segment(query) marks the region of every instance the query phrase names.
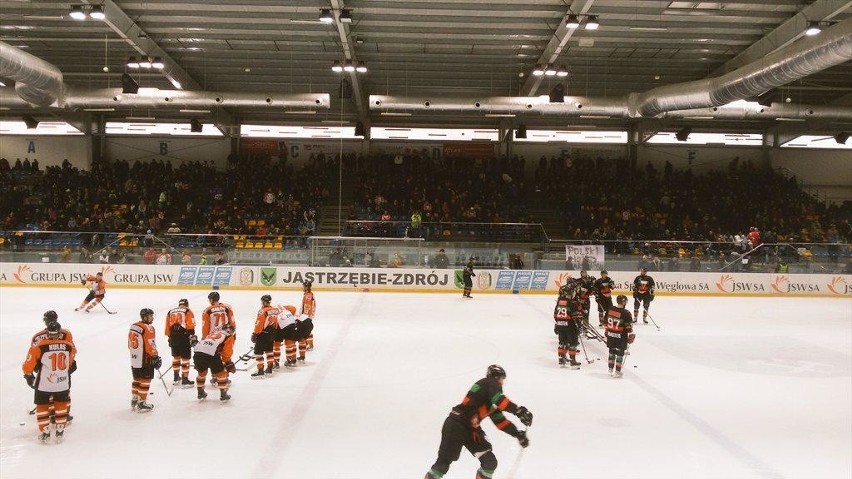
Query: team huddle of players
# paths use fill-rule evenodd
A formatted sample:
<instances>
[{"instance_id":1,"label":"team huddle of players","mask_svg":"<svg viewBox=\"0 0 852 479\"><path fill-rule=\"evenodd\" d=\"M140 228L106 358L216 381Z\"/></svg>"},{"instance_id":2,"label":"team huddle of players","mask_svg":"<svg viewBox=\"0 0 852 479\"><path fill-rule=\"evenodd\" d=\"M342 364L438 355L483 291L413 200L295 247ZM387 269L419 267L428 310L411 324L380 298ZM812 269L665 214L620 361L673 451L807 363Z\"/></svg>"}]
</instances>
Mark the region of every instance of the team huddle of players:
<instances>
[{"instance_id":1,"label":"team huddle of players","mask_svg":"<svg viewBox=\"0 0 852 479\"><path fill-rule=\"evenodd\" d=\"M554 330L558 337L558 365L578 369L581 363L575 358L579 352L582 340L580 336L585 333L589 339L597 339L605 342L609 351L608 366L610 374L614 377L623 377L622 368L624 357L635 336L633 332L634 317L638 318L639 305L643 305L643 321L647 324L648 309L654 297L654 279L647 275L647 270L643 268L633 282L634 311L633 315L626 309L628 298L624 295L618 295L614 306L611 295L614 284L607 271L601 271L601 278L595 279L585 271L581 271L580 278L570 280L560 288L554 312L555 325ZM590 298L594 294L598 307L598 323L605 331L603 336L589 324Z\"/></svg>"},{"instance_id":2,"label":"team huddle of players","mask_svg":"<svg viewBox=\"0 0 852 479\"><path fill-rule=\"evenodd\" d=\"M166 313L165 330L172 357L173 382L175 386L196 387L198 400L206 399L205 385L209 371L213 384L219 388L221 402L231 398L228 392L230 381L228 375L237 371L233 356L236 326L231 306L221 302L219 292L213 291L208 296L209 305L201 314L201 337L196 334L195 318L187 299L180 299L177 306ZM69 420L71 375L76 368L76 352L71 333L59 325L57 312L49 311L42 316L46 327L33 336L23 370L25 380L34 390L40 442L46 442L51 436L51 424L55 424L55 440L60 443ZM263 379L280 368L281 349L284 345L284 367L297 367L297 361L305 361L307 351L313 349L313 318L316 313L316 299L311 289L312 283L307 281L303 283L303 295L300 312L292 305L273 306L270 294L263 294L251 337L257 367L251 379ZM139 320L131 325L128 335L128 348L130 353L132 377L131 410L146 413L154 408L147 400L151 382L163 364L157 349L153 309L142 308ZM194 381L189 379L190 359L197 374ZM237 361L249 361L252 355L245 353Z\"/></svg>"}]
</instances>

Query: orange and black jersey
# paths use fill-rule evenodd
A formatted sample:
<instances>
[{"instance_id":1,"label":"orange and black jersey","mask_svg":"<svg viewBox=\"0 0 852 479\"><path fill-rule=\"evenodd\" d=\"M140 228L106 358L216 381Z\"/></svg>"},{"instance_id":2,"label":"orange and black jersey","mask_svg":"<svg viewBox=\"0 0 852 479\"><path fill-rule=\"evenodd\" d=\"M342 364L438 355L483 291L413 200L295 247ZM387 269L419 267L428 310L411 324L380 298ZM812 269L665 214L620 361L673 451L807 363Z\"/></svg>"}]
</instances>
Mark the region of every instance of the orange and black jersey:
<instances>
[{"instance_id":1,"label":"orange and black jersey","mask_svg":"<svg viewBox=\"0 0 852 479\"><path fill-rule=\"evenodd\" d=\"M47 339L47 329L45 328L35 334L32 338L31 342L31 346L35 346L43 340ZM68 341L73 344L73 337L70 331L64 328L62 328L59 335L59 339Z\"/></svg>"},{"instance_id":2,"label":"orange and black jersey","mask_svg":"<svg viewBox=\"0 0 852 479\"><path fill-rule=\"evenodd\" d=\"M278 327L278 316L281 312L278 308L270 306L263 306L258 312L255 323L253 333L258 335L262 332L272 333Z\"/></svg>"},{"instance_id":3,"label":"orange and black jersey","mask_svg":"<svg viewBox=\"0 0 852 479\"><path fill-rule=\"evenodd\" d=\"M230 362L233 354L234 339L234 335L228 334L221 330L218 330L211 333L200 341L195 348L196 353L200 353L215 357L217 356L226 364Z\"/></svg>"},{"instance_id":4,"label":"orange and black jersey","mask_svg":"<svg viewBox=\"0 0 852 479\"><path fill-rule=\"evenodd\" d=\"M95 275L89 275L84 279L88 282L90 282L89 289L96 295L104 295L105 293L106 283L101 277L100 281Z\"/></svg>"},{"instance_id":5,"label":"orange and black jersey","mask_svg":"<svg viewBox=\"0 0 852 479\"><path fill-rule=\"evenodd\" d=\"M589 276L589 277L581 279L578 286L578 294L580 298L584 301L588 300L591 295L595 294L595 279L593 276Z\"/></svg>"},{"instance_id":6,"label":"orange and black jersey","mask_svg":"<svg viewBox=\"0 0 852 479\"><path fill-rule=\"evenodd\" d=\"M611 297L611 292L614 285L614 281L609 277L605 278L601 277L595 281L594 286L595 295L598 296Z\"/></svg>"},{"instance_id":7,"label":"orange and black jersey","mask_svg":"<svg viewBox=\"0 0 852 479\"><path fill-rule=\"evenodd\" d=\"M22 366L24 375L38 373L38 377L34 387L39 391L52 393L70 390L70 376L75 367L76 348L70 341L63 339L56 339L46 338L35 345L31 345L26 359Z\"/></svg>"},{"instance_id":8,"label":"orange and black jersey","mask_svg":"<svg viewBox=\"0 0 852 479\"><path fill-rule=\"evenodd\" d=\"M612 307L607 310L605 321L605 328L607 333L614 333L611 337L622 337L620 333L628 333L632 332L633 319L631 314L627 309L618 307Z\"/></svg>"},{"instance_id":9,"label":"orange and black jersey","mask_svg":"<svg viewBox=\"0 0 852 479\"><path fill-rule=\"evenodd\" d=\"M315 317L316 309L316 299L312 291L308 291L304 293L303 298L301 309L301 313L313 318Z\"/></svg>"},{"instance_id":10,"label":"orange and black jersey","mask_svg":"<svg viewBox=\"0 0 852 479\"><path fill-rule=\"evenodd\" d=\"M648 275L642 275L640 274L634 279L633 284L633 290L637 293L643 295L648 294L653 295L655 290L655 283L653 278Z\"/></svg>"},{"instance_id":11,"label":"orange and black jersey","mask_svg":"<svg viewBox=\"0 0 852 479\"><path fill-rule=\"evenodd\" d=\"M518 428L503 415L503 411L515 414L519 407L503 394L501 384L495 378L484 378L474 383L461 403L452 408L450 417L467 427L475 429L479 427L481 422L484 418L489 417L499 429L513 436L517 436Z\"/></svg>"},{"instance_id":12,"label":"orange and black jersey","mask_svg":"<svg viewBox=\"0 0 852 479\"><path fill-rule=\"evenodd\" d=\"M180 336L195 335L195 328L194 313L187 307L180 306L170 310L167 314L165 325L165 335L170 338L173 333Z\"/></svg>"},{"instance_id":13,"label":"orange and black jersey","mask_svg":"<svg viewBox=\"0 0 852 479\"><path fill-rule=\"evenodd\" d=\"M206 337L212 332L221 329L225 323L230 324L233 331L236 331L236 326L232 309L230 305L218 302L212 304L206 308L202 314L202 337Z\"/></svg>"}]
</instances>

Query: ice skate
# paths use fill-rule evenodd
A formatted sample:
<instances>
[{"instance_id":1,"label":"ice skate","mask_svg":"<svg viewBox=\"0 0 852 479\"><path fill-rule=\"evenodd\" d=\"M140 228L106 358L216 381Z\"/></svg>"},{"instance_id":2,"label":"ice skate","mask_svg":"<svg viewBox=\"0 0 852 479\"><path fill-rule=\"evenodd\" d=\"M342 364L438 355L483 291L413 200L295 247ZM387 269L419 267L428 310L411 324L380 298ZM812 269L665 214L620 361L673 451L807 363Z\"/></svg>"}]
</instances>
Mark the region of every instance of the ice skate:
<instances>
[{"instance_id":1,"label":"ice skate","mask_svg":"<svg viewBox=\"0 0 852 479\"><path fill-rule=\"evenodd\" d=\"M267 366L265 373L268 375L272 375L274 370L273 366Z\"/></svg>"},{"instance_id":2,"label":"ice skate","mask_svg":"<svg viewBox=\"0 0 852 479\"><path fill-rule=\"evenodd\" d=\"M285 363L285 367L292 368L296 367L297 364L295 359L290 360L288 359Z\"/></svg>"},{"instance_id":3,"label":"ice skate","mask_svg":"<svg viewBox=\"0 0 852 479\"><path fill-rule=\"evenodd\" d=\"M227 392L227 390L221 390L220 393L220 401L225 402L232 398L231 397Z\"/></svg>"},{"instance_id":4,"label":"ice skate","mask_svg":"<svg viewBox=\"0 0 852 479\"><path fill-rule=\"evenodd\" d=\"M180 382L180 386L185 389L191 388L195 385L195 381L190 381L189 379L185 377L186 378L182 378Z\"/></svg>"},{"instance_id":5,"label":"ice skate","mask_svg":"<svg viewBox=\"0 0 852 479\"><path fill-rule=\"evenodd\" d=\"M80 307L78 307L73 310L75 311L79 311L83 308Z\"/></svg>"},{"instance_id":6,"label":"ice skate","mask_svg":"<svg viewBox=\"0 0 852 479\"><path fill-rule=\"evenodd\" d=\"M64 425L58 425L55 434L55 441L56 443L60 443L63 441L64 437Z\"/></svg>"},{"instance_id":7,"label":"ice skate","mask_svg":"<svg viewBox=\"0 0 852 479\"><path fill-rule=\"evenodd\" d=\"M558 359L558 363L561 367L565 367L567 363L567 359L563 356L560 356Z\"/></svg>"},{"instance_id":8,"label":"ice skate","mask_svg":"<svg viewBox=\"0 0 852 479\"><path fill-rule=\"evenodd\" d=\"M304 363L305 361L305 356L300 356L298 359L299 362Z\"/></svg>"},{"instance_id":9,"label":"ice skate","mask_svg":"<svg viewBox=\"0 0 852 479\"><path fill-rule=\"evenodd\" d=\"M181 379L178 371L174 371L173 378L173 385L177 385L179 384Z\"/></svg>"},{"instance_id":10,"label":"ice skate","mask_svg":"<svg viewBox=\"0 0 852 479\"><path fill-rule=\"evenodd\" d=\"M576 358L571 358L569 364L569 365L571 368L572 369L579 369L581 365L582 364L574 359Z\"/></svg>"},{"instance_id":11,"label":"ice skate","mask_svg":"<svg viewBox=\"0 0 852 479\"><path fill-rule=\"evenodd\" d=\"M51 428L47 427L45 429L41 431L37 438L42 443L46 443L47 439L48 441L50 437L50 429Z\"/></svg>"},{"instance_id":12,"label":"ice skate","mask_svg":"<svg viewBox=\"0 0 852 479\"><path fill-rule=\"evenodd\" d=\"M203 388L198 388L197 393L198 393L197 396L198 400L200 401L204 400L207 396L207 394L204 390Z\"/></svg>"},{"instance_id":13,"label":"ice skate","mask_svg":"<svg viewBox=\"0 0 852 479\"><path fill-rule=\"evenodd\" d=\"M274 369L280 369L280 362L278 361L274 361L273 368Z\"/></svg>"},{"instance_id":14,"label":"ice skate","mask_svg":"<svg viewBox=\"0 0 852 479\"><path fill-rule=\"evenodd\" d=\"M315 347L311 344L312 345L308 345L307 350L308 351L312 351L314 348Z\"/></svg>"},{"instance_id":15,"label":"ice skate","mask_svg":"<svg viewBox=\"0 0 852 479\"><path fill-rule=\"evenodd\" d=\"M137 406L138 406L139 400L137 397L133 397L131 400L131 410L136 410Z\"/></svg>"},{"instance_id":16,"label":"ice skate","mask_svg":"<svg viewBox=\"0 0 852 479\"><path fill-rule=\"evenodd\" d=\"M619 370L615 370L612 375L614 379L615 378L619 378L623 377L623 372Z\"/></svg>"},{"instance_id":17,"label":"ice skate","mask_svg":"<svg viewBox=\"0 0 852 479\"><path fill-rule=\"evenodd\" d=\"M258 369L258 370L250 375L250 378L254 380L257 379L264 379L264 370L262 369Z\"/></svg>"},{"instance_id":18,"label":"ice skate","mask_svg":"<svg viewBox=\"0 0 852 479\"><path fill-rule=\"evenodd\" d=\"M137 412L141 413L148 412L152 411L154 407L153 405L149 403L144 400L140 400L142 401L139 401L136 407L137 407Z\"/></svg>"}]
</instances>

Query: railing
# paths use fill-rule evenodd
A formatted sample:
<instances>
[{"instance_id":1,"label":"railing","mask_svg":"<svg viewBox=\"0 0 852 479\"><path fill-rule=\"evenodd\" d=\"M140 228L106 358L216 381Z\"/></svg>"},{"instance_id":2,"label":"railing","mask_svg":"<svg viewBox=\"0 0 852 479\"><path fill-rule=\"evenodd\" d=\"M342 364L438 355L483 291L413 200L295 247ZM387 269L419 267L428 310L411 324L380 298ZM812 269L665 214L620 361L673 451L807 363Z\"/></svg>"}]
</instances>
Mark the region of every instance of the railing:
<instances>
[{"instance_id":1,"label":"railing","mask_svg":"<svg viewBox=\"0 0 852 479\"><path fill-rule=\"evenodd\" d=\"M484 233L478 236L470 231L457 235L405 238L357 236L332 237L181 234L146 235L103 232L0 231L0 262L47 262L159 264L269 264L327 266L459 268L473 256L477 267L523 269L636 271L644 265L651 271L825 273L852 273L852 248L849 243L784 243L764 244L749 250L742 243L697 241L578 240L520 241L510 231L519 225L524 228L530 224L493 225L484 232L499 233L499 241ZM567 254L566 246L601 245L599 257L576 257ZM460 223L466 227L484 223Z\"/></svg>"},{"instance_id":2,"label":"railing","mask_svg":"<svg viewBox=\"0 0 852 479\"><path fill-rule=\"evenodd\" d=\"M459 242L470 241L504 243L538 243L545 244L549 238L540 223L495 223L473 222L422 222L419 227L414 227L410 221L347 220L344 226L344 236L386 237L393 238L421 238L427 241L450 241Z\"/></svg>"}]
</instances>

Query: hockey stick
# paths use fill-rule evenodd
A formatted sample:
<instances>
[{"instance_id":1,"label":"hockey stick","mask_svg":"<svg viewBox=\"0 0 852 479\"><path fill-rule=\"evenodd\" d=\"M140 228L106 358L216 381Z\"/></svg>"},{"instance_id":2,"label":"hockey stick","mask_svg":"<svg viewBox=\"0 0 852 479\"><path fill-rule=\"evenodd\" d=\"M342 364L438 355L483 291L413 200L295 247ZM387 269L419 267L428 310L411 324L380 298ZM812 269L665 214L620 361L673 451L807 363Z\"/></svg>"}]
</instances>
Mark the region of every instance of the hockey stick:
<instances>
[{"instance_id":1,"label":"hockey stick","mask_svg":"<svg viewBox=\"0 0 852 479\"><path fill-rule=\"evenodd\" d=\"M117 314L117 311L111 311L101 302L98 303L110 314Z\"/></svg>"},{"instance_id":2,"label":"hockey stick","mask_svg":"<svg viewBox=\"0 0 852 479\"><path fill-rule=\"evenodd\" d=\"M516 456L514 461L510 469L507 473L506 479L514 479L517 473L526 448L522 447L521 446L520 450ZM532 426L528 426L523 432L526 433Z\"/></svg>"},{"instance_id":3,"label":"hockey stick","mask_svg":"<svg viewBox=\"0 0 852 479\"><path fill-rule=\"evenodd\" d=\"M159 374L159 379L160 379L166 391L168 396L170 397L173 391L173 390L168 387L164 379L163 378L163 374L160 370L160 368L157 368L157 372L161 374Z\"/></svg>"},{"instance_id":4,"label":"hockey stick","mask_svg":"<svg viewBox=\"0 0 852 479\"><path fill-rule=\"evenodd\" d=\"M583 335L581 331L578 331L578 338L585 357L588 364L591 364L592 362L589 358L586 351L583 340Z\"/></svg>"},{"instance_id":5,"label":"hockey stick","mask_svg":"<svg viewBox=\"0 0 852 479\"><path fill-rule=\"evenodd\" d=\"M645 310L645 314L647 314L647 317L651 319L652 324L655 326L658 331L660 331L660 327L659 326L654 320L654 319L647 310Z\"/></svg>"}]
</instances>

